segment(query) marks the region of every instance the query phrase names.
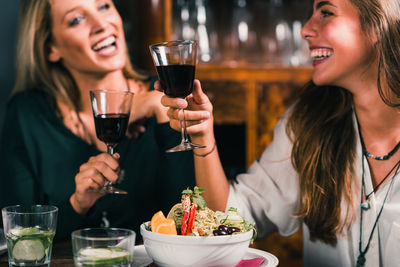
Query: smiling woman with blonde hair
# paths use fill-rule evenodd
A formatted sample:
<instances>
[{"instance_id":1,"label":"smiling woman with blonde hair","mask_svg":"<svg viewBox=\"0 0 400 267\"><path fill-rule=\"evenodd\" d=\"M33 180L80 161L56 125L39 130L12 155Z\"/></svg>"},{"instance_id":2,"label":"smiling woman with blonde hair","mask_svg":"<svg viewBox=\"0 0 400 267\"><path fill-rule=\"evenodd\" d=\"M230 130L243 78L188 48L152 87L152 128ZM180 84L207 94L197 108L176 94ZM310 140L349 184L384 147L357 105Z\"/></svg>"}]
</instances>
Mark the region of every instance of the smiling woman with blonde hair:
<instances>
[{"instance_id":1,"label":"smiling woman with blonde hair","mask_svg":"<svg viewBox=\"0 0 400 267\"><path fill-rule=\"evenodd\" d=\"M179 153L166 156L165 149L179 140L179 134L169 128L166 110L160 103L161 93L153 89L154 78L140 74L133 69L130 62L120 15L111 0L42 0L38 1L22 0L21 5L17 49L17 79L13 93L8 103L0 151L5 157L0 164L0 208L10 204L51 204L59 207L59 220L56 238L68 238L72 230L88 226L95 227L100 225L138 229L139 225L159 209L166 210L180 199L175 199L185 187L194 185L193 160L191 154ZM89 94L94 89L130 91L135 94L131 109L130 130L138 119L146 119L138 138L124 138L116 148L115 156L107 155L105 144L97 139ZM130 193L126 195L105 195L95 192L107 181L118 183L118 187ZM120 170L125 171L118 180Z\"/></svg>"}]
</instances>

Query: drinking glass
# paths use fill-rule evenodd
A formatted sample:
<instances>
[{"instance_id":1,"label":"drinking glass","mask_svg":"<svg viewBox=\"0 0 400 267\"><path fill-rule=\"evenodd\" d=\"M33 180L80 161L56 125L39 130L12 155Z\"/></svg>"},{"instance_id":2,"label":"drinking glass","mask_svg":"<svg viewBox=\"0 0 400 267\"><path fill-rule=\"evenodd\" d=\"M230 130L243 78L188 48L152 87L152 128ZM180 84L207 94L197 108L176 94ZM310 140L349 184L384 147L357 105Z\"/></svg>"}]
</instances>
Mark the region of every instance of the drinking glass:
<instances>
[{"instance_id":1,"label":"drinking glass","mask_svg":"<svg viewBox=\"0 0 400 267\"><path fill-rule=\"evenodd\" d=\"M53 238L55 234L56 228L58 208L54 206L38 205L29 206L16 205L2 208L2 216L4 227L4 233L6 238L8 251L9 266L40 266L45 265L50 266Z\"/></svg>"},{"instance_id":2,"label":"drinking glass","mask_svg":"<svg viewBox=\"0 0 400 267\"><path fill-rule=\"evenodd\" d=\"M95 124L97 138L105 143L107 147L107 153L113 156L115 146L122 140L127 130L133 93L128 91L100 90L92 90L90 93L92 108ZM98 190L99 193L122 194L127 194L127 192L123 190L115 188L107 179L104 186Z\"/></svg>"},{"instance_id":3,"label":"drinking glass","mask_svg":"<svg viewBox=\"0 0 400 267\"><path fill-rule=\"evenodd\" d=\"M79 267L84 266L106 266L119 267L132 266L135 243L136 233L131 230L119 228L87 228L74 231L71 235L73 252L75 265Z\"/></svg>"},{"instance_id":4,"label":"drinking glass","mask_svg":"<svg viewBox=\"0 0 400 267\"><path fill-rule=\"evenodd\" d=\"M192 93L195 74L195 69L197 57L197 42L192 40L177 40L150 45L150 50L154 63L156 67L160 82L165 94L171 97L185 98ZM182 138L181 143L177 146L167 150L167 152L172 152L192 150L198 148L204 148L205 146L196 145L190 142L186 131L186 123L184 109L182 109L183 116L183 120L180 120Z\"/></svg>"}]
</instances>

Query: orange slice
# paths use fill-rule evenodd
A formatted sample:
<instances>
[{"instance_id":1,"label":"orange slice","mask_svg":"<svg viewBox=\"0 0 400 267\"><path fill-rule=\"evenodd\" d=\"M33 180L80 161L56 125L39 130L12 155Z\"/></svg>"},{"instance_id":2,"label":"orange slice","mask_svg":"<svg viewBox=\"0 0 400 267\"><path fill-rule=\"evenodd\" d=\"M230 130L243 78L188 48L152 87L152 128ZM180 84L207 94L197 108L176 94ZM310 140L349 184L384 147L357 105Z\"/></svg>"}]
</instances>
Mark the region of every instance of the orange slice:
<instances>
[{"instance_id":1,"label":"orange slice","mask_svg":"<svg viewBox=\"0 0 400 267\"><path fill-rule=\"evenodd\" d=\"M165 219L160 222L160 223L156 225L152 225L152 231L157 233L171 235L177 235L177 232L174 220L172 219Z\"/></svg>"},{"instance_id":2,"label":"orange slice","mask_svg":"<svg viewBox=\"0 0 400 267\"><path fill-rule=\"evenodd\" d=\"M150 225L152 229L152 232L154 232L153 228L155 225L155 227L159 224L164 220L166 219L162 211L159 211L155 213L152 218L150 222Z\"/></svg>"}]
</instances>

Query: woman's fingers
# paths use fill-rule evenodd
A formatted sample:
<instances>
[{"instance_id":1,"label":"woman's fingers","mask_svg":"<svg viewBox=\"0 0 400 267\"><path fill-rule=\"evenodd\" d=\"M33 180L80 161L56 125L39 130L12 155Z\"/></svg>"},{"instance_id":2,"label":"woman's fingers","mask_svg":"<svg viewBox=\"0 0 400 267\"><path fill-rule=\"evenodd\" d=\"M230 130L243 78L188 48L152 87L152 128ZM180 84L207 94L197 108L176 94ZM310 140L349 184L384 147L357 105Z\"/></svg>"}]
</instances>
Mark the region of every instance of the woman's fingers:
<instances>
[{"instance_id":1,"label":"woman's fingers","mask_svg":"<svg viewBox=\"0 0 400 267\"><path fill-rule=\"evenodd\" d=\"M163 95L161 98L161 104L166 107L180 109L186 108L188 104L186 100L181 98L173 98L166 95Z\"/></svg>"},{"instance_id":2,"label":"woman's fingers","mask_svg":"<svg viewBox=\"0 0 400 267\"><path fill-rule=\"evenodd\" d=\"M197 79L195 79L194 82L194 86L192 94L193 99L196 103L197 104L199 105L210 102L209 101L209 99L207 95L203 92L200 81Z\"/></svg>"},{"instance_id":3,"label":"woman's fingers","mask_svg":"<svg viewBox=\"0 0 400 267\"><path fill-rule=\"evenodd\" d=\"M88 170L78 173L75 178L76 184L76 192L82 194L89 190L94 191L96 191L101 188L104 184L106 180L103 175L97 172L92 172L92 169L88 169Z\"/></svg>"},{"instance_id":4,"label":"woman's fingers","mask_svg":"<svg viewBox=\"0 0 400 267\"><path fill-rule=\"evenodd\" d=\"M90 157L88 162L87 163L82 165L81 169L89 168L94 165L99 164L99 168L101 169L107 167L115 171L119 168L119 164L118 160L120 156L119 156L118 152L113 155L109 155L108 153L102 153L98 155Z\"/></svg>"},{"instance_id":5,"label":"woman's fingers","mask_svg":"<svg viewBox=\"0 0 400 267\"><path fill-rule=\"evenodd\" d=\"M93 167L88 168L85 170L80 172L82 178L85 179L90 179L97 184L103 186L104 184L107 180L112 182L116 180L119 176L114 172L107 170L103 171L99 171L102 167L97 166L93 166Z\"/></svg>"},{"instance_id":6,"label":"woman's fingers","mask_svg":"<svg viewBox=\"0 0 400 267\"><path fill-rule=\"evenodd\" d=\"M119 167L119 164L116 158L119 158L119 154L116 153L112 156L106 153L101 154L90 158L88 162L84 164L80 167L80 174L84 175L84 177L90 178L94 180L97 184L103 185L106 179L111 182L115 182L118 178L117 171Z\"/></svg>"},{"instance_id":7,"label":"woman's fingers","mask_svg":"<svg viewBox=\"0 0 400 267\"><path fill-rule=\"evenodd\" d=\"M194 126L199 124L203 124L204 121L210 118L210 113L206 111L186 111L184 112L186 125L188 127ZM168 111L168 115L170 119L170 127L176 130L179 131L181 127L181 120L183 123L183 114L182 110L170 109ZM206 127L201 126L203 127L200 127L192 128L191 132L194 133L196 129L202 129Z\"/></svg>"},{"instance_id":8,"label":"woman's fingers","mask_svg":"<svg viewBox=\"0 0 400 267\"><path fill-rule=\"evenodd\" d=\"M174 109L170 108L167 112L167 114L170 119L183 120L184 117L186 120L187 121L193 121L204 120L210 118L210 112L206 111L201 111L203 110L198 111L186 110L182 111L181 109Z\"/></svg>"}]
</instances>

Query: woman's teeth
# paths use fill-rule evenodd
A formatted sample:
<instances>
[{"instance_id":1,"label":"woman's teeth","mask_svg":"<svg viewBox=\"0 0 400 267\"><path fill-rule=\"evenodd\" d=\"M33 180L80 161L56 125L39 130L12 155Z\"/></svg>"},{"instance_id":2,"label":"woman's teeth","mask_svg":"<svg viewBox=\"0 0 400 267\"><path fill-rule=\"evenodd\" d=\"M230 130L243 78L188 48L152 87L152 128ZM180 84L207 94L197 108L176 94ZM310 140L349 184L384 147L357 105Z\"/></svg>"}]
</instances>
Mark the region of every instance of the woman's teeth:
<instances>
[{"instance_id":1,"label":"woman's teeth","mask_svg":"<svg viewBox=\"0 0 400 267\"><path fill-rule=\"evenodd\" d=\"M321 59L330 57L333 53L332 50L328 49L315 49L311 51L311 58L315 60L317 59Z\"/></svg>"},{"instance_id":2,"label":"woman's teeth","mask_svg":"<svg viewBox=\"0 0 400 267\"><path fill-rule=\"evenodd\" d=\"M105 48L110 46L113 45L114 47L116 39L115 36L111 36L98 43L93 46L93 50L97 52L98 51Z\"/></svg>"}]
</instances>

